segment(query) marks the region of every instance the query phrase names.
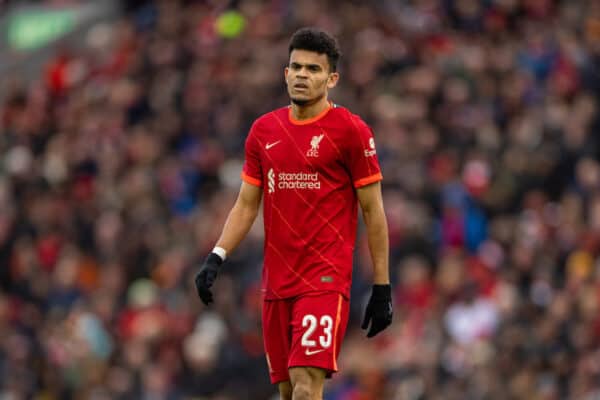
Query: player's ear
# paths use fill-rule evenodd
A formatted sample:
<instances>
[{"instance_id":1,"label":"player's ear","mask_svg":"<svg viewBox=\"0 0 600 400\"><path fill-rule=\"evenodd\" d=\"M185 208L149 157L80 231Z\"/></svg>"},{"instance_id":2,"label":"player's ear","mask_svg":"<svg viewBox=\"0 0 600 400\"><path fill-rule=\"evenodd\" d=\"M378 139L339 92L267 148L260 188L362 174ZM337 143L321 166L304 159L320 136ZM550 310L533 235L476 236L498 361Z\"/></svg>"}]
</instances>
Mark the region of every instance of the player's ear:
<instances>
[{"instance_id":1,"label":"player's ear","mask_svg":"<svg viewBox=\"0 0 600 400\"><path fill-rule=\"evenodd\" d=\"M327 85L328 89L332 89L333 88L337 85L339 78L339 73L337 72L333 72L331 73L330 73L328 78Z\"/></svg>"},{"instance_id":2,"label":"player's ear","mask_svg":"<svg viewBox=\"0 0 600 400\"><path fill-rule=\"evenodd\" d=\"M284 77L286 84L288 80L288 76L289 68L287 66L284 69Z\"/></svg>"}]
</instances>

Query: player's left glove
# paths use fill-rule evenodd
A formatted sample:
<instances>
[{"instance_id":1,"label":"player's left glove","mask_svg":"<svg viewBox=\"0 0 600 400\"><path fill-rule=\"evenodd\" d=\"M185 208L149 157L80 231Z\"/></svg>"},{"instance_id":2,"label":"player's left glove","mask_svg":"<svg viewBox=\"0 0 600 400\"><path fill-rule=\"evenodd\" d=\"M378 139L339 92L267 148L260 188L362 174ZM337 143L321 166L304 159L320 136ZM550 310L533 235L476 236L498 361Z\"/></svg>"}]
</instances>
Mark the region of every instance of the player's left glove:
<instances>
[{"instance_id":1,"label":"player's left glove","mask_svg":"<svg viewBox=\"0 0 600 400\"><path fill-rule=\"evenodd\" d=\"M366 337L370 338L373 337L386 328L391 324L393 315L391 295L391 285L387 284L388 285L373 285L371 297L366 308L364 319L361 328L366 329L371 325Z\"/></svg>"},{"instance_id":2,"label":"player's left glove","mask_svg":"<svg viewBox=\"0 0 600 400\"><path fill-rule=\"evenodd\" d=\"M219 266L223 263L223 259L215 253L210 253L207 257L200 269L195 278L195 283L198 295L204 304L208 305L213 302L213 295L210 290L217 276Z\"/></svg>"}]
</instances>

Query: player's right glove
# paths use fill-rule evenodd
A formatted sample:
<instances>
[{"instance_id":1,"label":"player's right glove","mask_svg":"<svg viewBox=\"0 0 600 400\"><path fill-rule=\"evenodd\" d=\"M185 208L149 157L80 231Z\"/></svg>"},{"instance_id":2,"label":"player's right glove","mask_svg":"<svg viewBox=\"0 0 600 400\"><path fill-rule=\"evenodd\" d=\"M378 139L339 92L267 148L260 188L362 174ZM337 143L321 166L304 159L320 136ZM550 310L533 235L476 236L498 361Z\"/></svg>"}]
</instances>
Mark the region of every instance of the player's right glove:
<instances>
[{"instance_id":1,"label":"player's right glove","mask_svg":"<svg viewBox=\"0 0 600 400\"><path fill-rule=\"evenodd\" d=\"M387 284L388 285L373 285L371 297L366 308L364 319L361 328L366 329L371 325L366 337L370 338L373 337L386 328L391 324L393 315L391 295L391 285Z\"/></svg>"},{"instance_id":2,"label":"player's right glove","mask_svg":"<svg viewBox=\"0 0 600 400\"><path fill-rule=\"evenodd\" d=\"M215 253L210 253L205 260L195 278L195 283L198 295L204 304L208 305L213 302L213 295L210 290L217 276L219 266L223 263L223 259Z\"/></svg>"}]
</instances>

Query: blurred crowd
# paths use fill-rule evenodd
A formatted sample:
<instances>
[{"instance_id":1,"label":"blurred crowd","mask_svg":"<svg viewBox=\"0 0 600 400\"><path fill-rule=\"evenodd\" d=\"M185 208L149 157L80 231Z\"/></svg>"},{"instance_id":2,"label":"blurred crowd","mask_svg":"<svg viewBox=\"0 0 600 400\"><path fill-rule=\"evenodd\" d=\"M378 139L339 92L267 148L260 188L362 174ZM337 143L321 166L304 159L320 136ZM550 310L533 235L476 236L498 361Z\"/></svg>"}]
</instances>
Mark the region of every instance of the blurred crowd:
<instances>
[{"instance_id":1,"label":"blurred crowd","mask_svg":"<svg viewBox=\"0 0 600 400\"><path fill-rule=\"evenodd\" d=\"M0 77L7 94L0 109L0 399L275 400L276 388L269 384L260 331L260 277L263 237L260 217L242 245L230 256L216 283L214 307L202 307L192 283L198 264L214 245L239 188L245 136L255 117L288 103L283 78L289 37L298 26L319 26L338 36L342 49L341 84L329 94L332 100L358 114L372 126L383 171L383 192L390 232L392 281L395 295L395 319L392 327L370 341L358 327L371 284L370 257L362 225L358 235L350 321L339 364L342 371L327 382L325 400L466 399L600 399L600 16L600 0L413 0L359 1L287 0L191 1L137 1L120 20L95 26L87 33L83 50L60 45L42 73L33 82L17 75Z\"/></svg>"}]
</instances>

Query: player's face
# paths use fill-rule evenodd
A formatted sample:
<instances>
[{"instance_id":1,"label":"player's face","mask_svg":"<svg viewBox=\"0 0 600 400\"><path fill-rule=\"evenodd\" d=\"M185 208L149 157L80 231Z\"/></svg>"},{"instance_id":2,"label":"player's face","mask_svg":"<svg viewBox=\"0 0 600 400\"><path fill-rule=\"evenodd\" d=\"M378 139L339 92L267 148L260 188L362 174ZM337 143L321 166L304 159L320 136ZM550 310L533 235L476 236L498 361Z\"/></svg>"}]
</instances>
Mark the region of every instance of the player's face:
<instances>
[{"instance_id":1,"label":"player's face","mask_svg":"<svg viewBox=\"0 0 600 400\"><path fill-rule=\"evenodd\" d=\"M315 103L326 95L328 90L334 87L337 83L340 74L330 71L327 55L305 50L293 50L290 55L289 65L285 69L285 77L289 96L294 103L301 105L306 105Z\"/></svg>"}]
</instances>

